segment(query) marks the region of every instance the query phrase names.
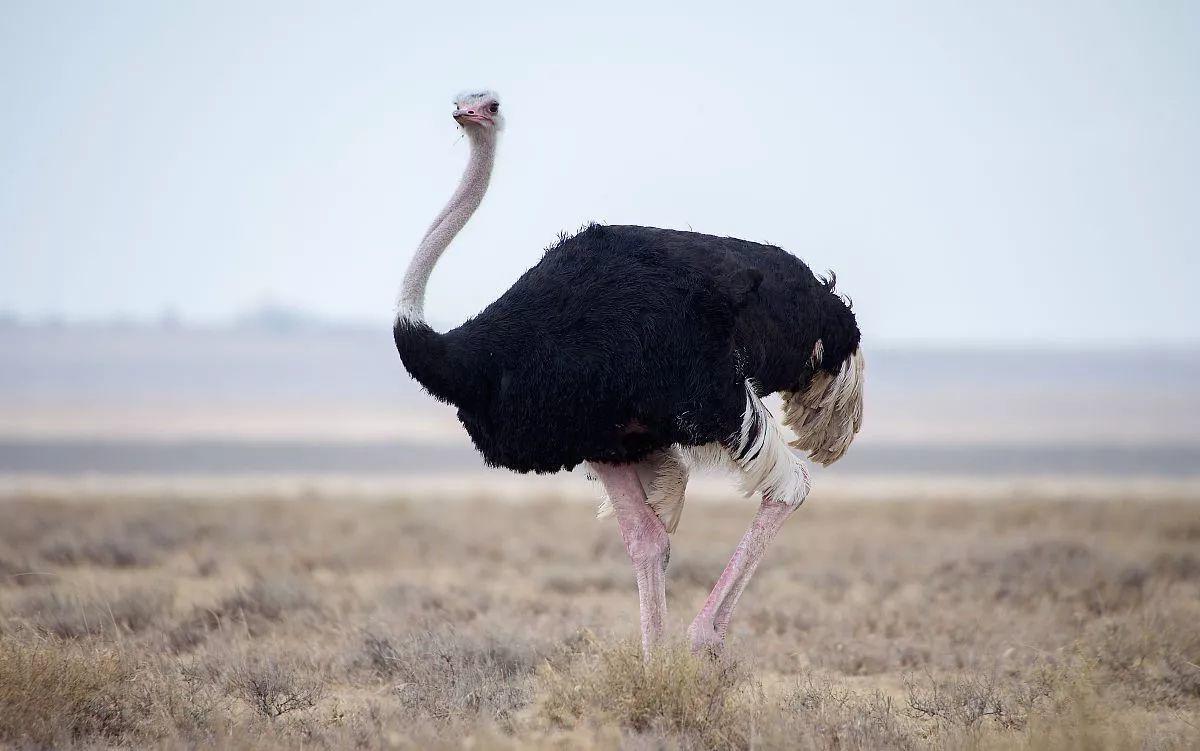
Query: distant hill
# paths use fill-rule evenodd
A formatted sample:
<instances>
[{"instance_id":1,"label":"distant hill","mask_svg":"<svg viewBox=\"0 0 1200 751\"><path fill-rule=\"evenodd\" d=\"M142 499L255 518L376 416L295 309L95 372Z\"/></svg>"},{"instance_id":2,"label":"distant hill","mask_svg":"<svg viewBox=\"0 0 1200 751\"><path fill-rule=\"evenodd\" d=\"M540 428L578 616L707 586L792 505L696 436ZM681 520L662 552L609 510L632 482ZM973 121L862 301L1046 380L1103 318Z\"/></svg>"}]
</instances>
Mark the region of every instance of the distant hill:
<instances>
[{"instance_id":1,"label":"distant hill","mask_svg":"<svg viewBox=\"0 0 1200 751\"><path fill-rule=\"evenodd\" d=\"M206 436L238 435L250 424L262 435L289 438L296 429L306 438L319 438L323 423L346 436L378 436L389 425L397 425L397 436L417 424L427 434L459 436L451 410L437 405L407 375L395 352L389 325L336 324L284 309L263 309L224 327L190 327L176 321L155 325L87 325L0 323L0 434L37 435L42 413L74 427L64 433L102 434L114 420L136 435L140 419L155 434L179 421L185 407L190 424ZM1121 350L900 348L873 347L867 342L867 412L862 442L1023 444L1036 443L1200 443L1200 349ZM436 414L436 426L423 416Z\"/></svg>"},{"instance_id":2,"label":"distant hill","mask_svg":"<svg viewBox=\"0 0 1200 751\"><path fill-rule=\"evenodd\" d=\"M215 400L222 402L286 402L305 399L395 402L416 397L421 391L405 372L395 352L390 326L339 325L277 311L262 311L225 327L192 328L179 325L59 325L49 324L0 326L0 401L32 399L113 402L153 399Z\"/></svg>"}]
</instances>

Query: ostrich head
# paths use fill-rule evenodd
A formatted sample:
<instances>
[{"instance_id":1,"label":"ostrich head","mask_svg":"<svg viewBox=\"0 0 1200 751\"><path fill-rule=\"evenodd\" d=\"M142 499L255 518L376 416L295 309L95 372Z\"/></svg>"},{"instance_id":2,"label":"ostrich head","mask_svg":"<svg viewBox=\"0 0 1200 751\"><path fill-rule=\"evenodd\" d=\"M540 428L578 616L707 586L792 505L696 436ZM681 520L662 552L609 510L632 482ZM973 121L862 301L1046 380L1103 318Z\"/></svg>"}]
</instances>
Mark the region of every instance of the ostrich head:
<instances>
[{"instance_id":1,"label":"ostrich head","mask_svg":"<svg viewBox=\"0 0 1200 751\"><path fill-rule=\"evenodd\" d=\"M470 135L493 135L503 129L504 121L498 95L490 90L462 92L455 99L455 109L453 116L457 123Z\"/></svg>"}]
</instances>

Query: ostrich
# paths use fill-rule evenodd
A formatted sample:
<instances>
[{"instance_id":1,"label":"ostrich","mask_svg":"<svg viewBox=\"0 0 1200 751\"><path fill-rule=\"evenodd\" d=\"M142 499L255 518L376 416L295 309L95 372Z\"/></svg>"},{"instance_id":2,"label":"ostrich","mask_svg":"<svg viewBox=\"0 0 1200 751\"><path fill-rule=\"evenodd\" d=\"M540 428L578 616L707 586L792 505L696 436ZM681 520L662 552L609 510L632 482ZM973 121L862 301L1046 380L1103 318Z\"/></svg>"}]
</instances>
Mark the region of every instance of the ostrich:
<instances>
[{"instance_id":1,"label":"ostrich","mask_svg":"<svg viewBox=\"0 0 1200 751\"><path fill-rule=\"evenodd\" d=\"M827 466L844 454L861 425L864 360L855 316L834 290L834 278L820 279L801 261L780 248L737 239L648 227L592 224L555 244L498 299L454 330L438 334L423 319L425 287L436 262L479 205L488 187L504 117L496 93L482 90L457 96L453 116L470 141L470 157L459 186L422 238L404 277L394 324L394 340L406 370L435 398L458 407L458 417L487 464L522 472L551 473L585 464L607 491L600 515L613 514L635 572L644 654L648 657L662 637L666 613L665 580L670 538L680 520L689 467L721 464L739 475L746 494L762 494L758 511L687 633L693 652L722 650L735 605L776 533L810 491L809 473L794 449ZM777 391L783 396L783 421L797 436L789 445L761 398Z\"/></svg>"}]
</instances>

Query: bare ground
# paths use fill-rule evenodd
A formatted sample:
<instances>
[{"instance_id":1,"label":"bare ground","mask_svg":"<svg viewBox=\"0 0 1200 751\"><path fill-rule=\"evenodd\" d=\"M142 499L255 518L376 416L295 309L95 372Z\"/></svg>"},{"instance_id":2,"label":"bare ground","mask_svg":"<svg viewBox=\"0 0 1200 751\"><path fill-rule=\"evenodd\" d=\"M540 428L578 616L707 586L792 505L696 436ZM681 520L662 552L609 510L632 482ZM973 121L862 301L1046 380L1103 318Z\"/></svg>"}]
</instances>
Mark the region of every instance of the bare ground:
<instances>
[{"instance_id":1,"label":"bare ground","mask_svg":"<svg viewBox=\"0 0 1200 751\"><path fill-rule=\"evenodd\" d=\"M644 668L636 649L636 593L615 529L578 503L396 500L344 502L335 497L229 502L30 498L0 502L0 747L459 748L1193 748L1200 747L1200 499L896 501L822 500L819 491L791 521L742 600L727 660L694 659L676 644ZM682 634L754 510L751 501L690 504L674 541L668 578L673 633Z\"/></svg>"}]
</instances>

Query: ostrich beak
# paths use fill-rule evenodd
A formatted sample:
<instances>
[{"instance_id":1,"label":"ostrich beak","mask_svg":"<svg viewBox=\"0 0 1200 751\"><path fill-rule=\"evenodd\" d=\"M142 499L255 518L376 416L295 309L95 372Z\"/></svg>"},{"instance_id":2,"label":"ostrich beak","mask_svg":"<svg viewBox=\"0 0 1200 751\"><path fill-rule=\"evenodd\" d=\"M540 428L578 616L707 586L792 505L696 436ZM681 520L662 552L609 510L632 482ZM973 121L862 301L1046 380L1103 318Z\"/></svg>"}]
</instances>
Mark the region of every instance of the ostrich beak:
<instances>
[{"instance_id":1,"label":"ostrich beak","mask_svg":"<svg viewBox=\"0 0 1200 751\"><path fill-rule=\"evenodd\" d=\"M456 109L451 117L461 126L468 122L472 122L481 124L488 122L489 118L485 115L476 112L460 109Z\"/></svg>"}]
</instances>

